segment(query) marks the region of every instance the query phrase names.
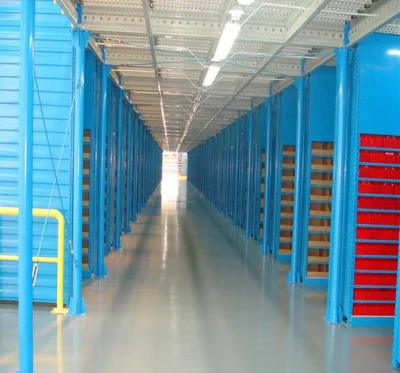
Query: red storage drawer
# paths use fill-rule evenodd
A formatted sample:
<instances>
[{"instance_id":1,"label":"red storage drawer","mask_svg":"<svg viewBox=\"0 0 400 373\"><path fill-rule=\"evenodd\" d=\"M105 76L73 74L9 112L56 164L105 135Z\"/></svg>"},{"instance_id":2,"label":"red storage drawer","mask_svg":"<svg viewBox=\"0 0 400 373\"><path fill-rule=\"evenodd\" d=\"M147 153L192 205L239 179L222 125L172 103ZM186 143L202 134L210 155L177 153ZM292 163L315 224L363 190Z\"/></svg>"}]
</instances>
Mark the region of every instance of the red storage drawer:
<instances>
[{"instance_id":1,"label":"red storage drawer","mask_svg":"<svg viewBox=\"0 0 400 373\"><path fill-rule=\"evenodd\" d=\"M355 263L355 268L358 270L383 270L388 271L393 270L397 270L397 259L371 258L356 258Z\"/></svg>"},{"instance_id":2,"label":"red storage drawer","mask_svg":"<svg viewBox=\"0 0 400 373\"><path fill-rule=\"evenodd\" d=\"M372 186L370 182L364 181L360 181L358 185L358 192L361 193L373 193L372 190Z\"/></svg>"},{"instance_id":3,"label":"red storage drawer","mask_svg":"<svg viewBox=\"0 0 400 373\"><path fill-rule=\"evenodd\" d=\"M382 194L383 192L383 185L385 184L374 182L372 182L370 186L371 193L376 194Z\"/></svg>"},{"instance_id":4,"label":"red storage drawer","mask_svg":"<svg viewBox=\"0 0 400 373\"><path fill-rule=\"evenodd\" d=\"M357 223L360 224L368 224L372 223L371 220L371 213L359 212L358 211L357 218Z\"/></svg>"},{"instance_id":5,"label":"red storage drawer","mask_svg":"<svg viewBox=\"0 0 400 373\"><path fill-rule=\"evenodd\" d=\"M367 150L360 150L360 156L359 161L362 162L371 162L371 151Z\"/></svg>"},{"instance_id":6,"label":"red storage drawer","mask_svg":"<svg viewBox=\"0 0 400 373\"><path fill-rule=\"evenodd\" d=\"M393 174L393 178L397 180L400 180L400 167L395 167L397 168L394 168Z\"/></svg>"},{"instance_id":7,"label":"red storage drawer","mask_svg":"<svg viewBox=\"0 0 400 373\"><path fill-rule=\"evenodd\" d=\"M384 139L384 144L383 146L387 148L396 148L396 137L392 136L385 136Z\"/></svg>"},{"instance_id":8,"label":"red storage drawer","mask_svg":"<svg viewBox=\"0 0 400 373\"><path fill-rule=\"evenodd\" d=\"M380 151L370 151L370 161L373 163L386 163L385 160L385 153Z\"/></svg>"},{"instance_id":9,"label":"red storage drawer","mask_svg":"<svg viewBox=\"0 0 400 373\"><path fill-rule=\"evenodd\" d=\"M385 145L384 136L378 135L371 135L371 145L374 147L384 147Z\"/></svg>"},{"instance_id":10,"label":"red storage drawer","mask_svg":"<svg viewBox=\"0 0 400 373\"><path fill-rule=\"evenodd\" d=\"M357 242L356 245L356 255L379 255L381 254L380 249L380 244L378 243L367 243Z\"/></svg>"},{"instance_id":11,"label":"red storage drawer","mask_svg":"<svg viewBox=\"0 0 400 373\"><path fill-rule=\"evenodd\" d=\"M366 305L364 304L354 304L353 307L353 315L356 316L365 316L366 314Z\"/></svg>"},{"instance_id":12,"label":"red storage drawer","mask_svg":"<svg viewBox=\"0 0 400 373\"><path fill-rule=\"evenodd\" d=\"M371 146L372 144L372 136L370 135L365 134L361 134L360 137L360 145L363 146Z\"/></svg>"},{"instance_id":13,"label":"red storage drawer","mask_svg":"<svg viewBox=\"0 0 400 373\"><path fill-rule=\"evenodd\" d=\"M395 314L395 304L380 304L379 307L379 311L381 316L394 316Z\"/></svg>"},{"instance_id":14,"label":"red storage drawer","mask_svg":"<svg viewBox=\"0 0 400 373\"><path fill-rule=\"evenodd\" d=\"M382 194L387 194L391 195L394 194L394 188L393 183L385 183L381 186L381 190Z\"/></svg>"},{"instance_id":15,"label":"red storage drawer","mask_svg":"<svg viewBox=\"0 0 400 373\"><path fill-rule=\"evenodd\" d=\"M381 255L398 255L398 251L399 249L397 244L380 243L379 246L379 250Z\"/></svg>"},{"instance_id":16,"label":"red storage drawer","mask_svg":"<svg viewBox=\"0 0 400 373\"><path fill-rule=\"evenodd\" d=\"M356 233L356 238L359 239L369 239L371 235L371 231L373 231L369 228L358 227Z\"/></svg>"},{"instance_id":17,"label":"red storage drawer","mask_svg":"<svg viewBox=\"0 0 400 373\"><path fill-rule=\"evenodd\" d=\"M389 167L386 167L381 170L381 178L388 179L393 179L394 177L394 172L393 168Z\"/></svg>"},{"instance_id":18,"label":"red storage drawer","mask_svg":"<svg viewBox=\"0 0 400 373\"><path fill-rule=\"evenodd\" d=\"M383 207L384 199L382 198L381 198L374 197L370 198L370 207L374 209L382 209Z\"/></svg>"},{"instance_id":19,"label":"red storage drawer","mask_svg":"<svg viewBox=\"0 0 400 373\"><path fill-rule=\"evenodd\" d=\"M367 178L371 177L371 168L368 166L360 166L359 169L359 177L362 178Z\"/></svg>"},{"instance_id":20,"label":"red storage drawer","mask_svg":"<svg viewBox=\"0 0 400 373\"><path fill-rule=\"evenodd\" d=\"M388 301L395 300L396 296L396 290L394 289L382 289L376 288L378 289L365 289L365 293L366 298L364 299L371 300L381 301L383 300Z\"/></svg>"},{"instance_id":21,"label":"red storage drawer","mask_svg":"<svg viewBox=\"0 0 400 373\"><path fill-rule=\"evenodd\" d=\"M367 300L367 293L366 289L354 289L354 300Z\"/></svg>"},{"instance_id":22,"label":"red storage drawer","mask_svg":"<svg viewBox=\"0 0 400 373\"><path fill-rule=\"evenodd\" d=\"M400 164L400 152L399 152L395 154L395 162L396 164Z\"/></svg>"},{"instance_id":23,"label":"red storage drawer","mask_svg":"<svg viewBox=\"0 0 400 373\"><path fill-rule=\"evenodd\" d=\"M396 162L396 157L395 153L391 152L386 152L384 155L384 163L396 164L394 163L396 163L395 160Z\"/></svg>"},{"instance_id":24,"label":"red storage drawer","mask_svg":"<svg viewBox=\"0 0 400 373\"><path fill-rule=\"evenodd\" d=\"M354 284L357 285L390 285L395 286L397 281L397 274L390 274L368 273L356 273L354 277Z\"/></svg>"},{"instance_id":25,"label":"red storage drawer","mask_svg":"<svg viewBox=\"0 0 400 373\"><path fill-rule=\"evenodd\" d=\"M400 195L400 183L395 183L393 187L394 194L399 195Z\"/></svg>"},{"instance_id":26,"label":"red storage drawer","mask_svg":"<svg viewBox=\"0 0 400 373\"><path fill-rule=\"evenodd\" d=\"M373 224L383 224L383 218L381 213L371 213L370 220L372 225Z\"/></svg>"},{"instance_id":27,"label":"red storage drawer","mask_svg":"<svg viewBox=\"0 0 400 373\"><path fill-rule=\"evenodd\" d=\"M358 197L358 207L361 208L371 208L371 198L367 197Z\"/></svg>"}]
</instances>

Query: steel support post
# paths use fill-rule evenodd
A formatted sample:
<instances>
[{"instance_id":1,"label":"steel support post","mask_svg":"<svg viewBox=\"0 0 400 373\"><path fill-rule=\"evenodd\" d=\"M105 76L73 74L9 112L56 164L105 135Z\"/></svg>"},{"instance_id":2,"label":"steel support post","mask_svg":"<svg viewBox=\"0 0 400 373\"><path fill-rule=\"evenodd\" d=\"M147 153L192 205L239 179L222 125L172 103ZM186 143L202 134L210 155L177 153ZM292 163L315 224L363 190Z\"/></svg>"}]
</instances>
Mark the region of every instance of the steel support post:
<instances>
[{"instance_id":1,"label":"steel support post","mask_svg":"<svg viewBox=\"0 0 400 373\"><path fill-rule=\"evenodd\" d=\"M114 128L113 127L113 121L114 121L112 117L113 113L112 106L114 92L114 88L112 84L108 84L108 95L110 96L110 100L108 100L107 111L107 116L109 119L107 125L107 155L106 159L107 165L107 174L106 197L106 254L112 249L113 239L113 234L112 230L113 224L113 194L114 194L113 190L114 170L113 166L114 164L113 160L114 158L113 135Z\"/></svg>"},{"instance_id":2,"label":"steel support post","mask_svg":"<svg viewBox=\"0 0 400 373\"><path fill-rule=\"evenodd\" d=\"M137 179L138 161L137 157L138 151L138 127L139 117L136 112L135 115L134 123L133 146L133 162L132 169L133 167L132 185L133 183L132 190L132 216L131 221L136 223L137 219Z\"/></svg>"},{"instance_id":3,"label":"steel support post","mask_svg":"<svg viewBox=\"0 0 400 373\"><path fill-rule=\"evenodd\" d=\"M253 159L253 125L254 109L252 109L248 112L247 121L247 136L248 134L247 143L248 156L247 167L247 185L246 202L245 233L245 237L251 237L251 202L253 197L252 194Z\"/></svg>"},{"instance_id":4,"label":"steel support post","mask_svg":"<svg viewBox=\"0 0 400 373\"><path fill-rule=\"evenodd\" d=\"M235 128L235 132L234 139L235 137L234 153L235 151L234 160L234 181L233 202L233 223L234 225L238 225L238 205L239 173L239 161L240 139L240 123L238 118L234 124Z\"/></svg>"},{"instance_id":5,"label":"steel support post","mask_svg":"<svg viewBox=\"0 0 400 373\"><path fill-rule=\"evenodd\" d=\"M21 2L21 21L20 30L21 34L20 45L19 126L19 161L18 194L19 198L18 205L19 209L18 224L18 253L19 257L18 266L18 313L19 335L19 361L20 373L33 373L33 298L32 279L33 229L32 213L33 201L33 131L34 109L34 53L35 31L35 0L27 0Z\"/></svg>"},{"instance_id":6,"label":"steel support post","mask_svg":"<svg viewBox=\"0 0 400 373\"><path fill-rule=\"evenodd\" d=\"M302 242L301 236L304 223L306 221L306 217L302 216L302 208L304 201L304 180L305 164L304 160L305 152L305 138L306 134L305 111L305 96L306 78L304 75L296 79L297 97L297 117L296 140L295 170L294 191L293 228L291 268L288 274L288 283L300 283L300 278L299 267L300 253Z\"/></svg>"},{"instance_id":7,"label":"steel support post","mask_svg":"<svg viewBox=\"0 0 400 373\"><path fill-rule=\"evenodd\" d=\"M124 91L119 88L117 96L117 126L116 130L117 140L117 145L116 149L117 153L116 166L116 215L115 220L116 224L114 242L115 243L114 248L118 250L122 248L121 242L122 224L122 197L123 167L123 148L122 144L123 140L123 119Z\"/></svg>"},{"instance_id":8,"label":"steel support post","mask_svg":"<svg viewBox=\"0 0 400 373\"><path fill-rule=\"evenodd\" d=\"M271 141L272 135L272 97L268 97L264 102L265 116L265 163L264 186L264 204L263 211L264 209L263 226L263 236L261 248L261 254L267 254L268 250L269 250L268 245L269 238L268 236L269 228L269 224L270 220L269 217L271 209L271 173L272 151Z\"/></svg>"},{"instance_id":9,"label":"steel support post","mask_svg":"<svg viewBox=\"0 0 400 373\"><path fill-rule=\"evenodd\" d=\"M229 204L231 192L230 184L231 174L230 175L231 169L231 136L232 126L231 126L226 129L227 133L226 155L227 156L226 163L226 177L225 184L226 182L225 195L225 215L228 219L230 216L230 204Z\"/></svg>"},{"instance_id":10,"label":"steel support post","mask_svg":"<svg viewBox=\"0 0 400 373\"><path fill-rule=\"evenodd\" d=\"M343 233L345 229L344 225L345 199L346 150L349 138L347 131L348 121L348 100L350 49L345 47L337 49L336 53L337 63L337 82L336 101L334 165L332 192L331 238L329 265L328 289L327 294L327 311L325 319L327 323L338 323L342 322L342 313L340 309L341 275L341 269L343 254L344 240L345 238Z\"/></svg>"},{"instance_id":11,"label":"steel support post","mask_svg":"<svg viewBox=\"0 0 400 373\"><path fill-rule=\"evenodd\" d=\"M142 172L143 168L142 163L143 139L143 125L140 119L139 121L138 134L138 162L137 183L137 213L140 214L141 210L141 203L142 183Z\"/></svg>"},{"instance_id":12,"label":"steel support post","mask_svg":"<svg viewBox=\"0 0 400 373\"><path fill-rule=\"evenodd\" d=\"M106 141L107 137L108 115L109 87L111 66L107 65L102 65L101 76L101 96L100 119L99 149L98 156L99 167L98 170L98 178L99 186L97 200L99 210L99 214L97 218L98 249L97 262L95 269L95 275L101 277L108 275L104 261L105 251L105 238L104 234L105 224L105 196L106 192L105 188L106 168Z\"/></svg>"},{"instance_id":13,"label":"steel support post","mask_svg":"<svg viewBox=\"0 0 400 373\"><path fill-rule=\"evenodd\" d=\"M82 296L82 206L83 184L83 143L84 121L84 88L85 81L84 77L85 65L85 50L88 44L89 35L86 31L78 30L73 30L73 43L75 50L75 63L76 85L75 97L73 147L73 249L73 295L70 300L69 309L69 313L76 316L84 316L87 312L85 302Z\"/></svg>"},{"instance_id":14,"label":"steel support post","mask_svg":"<svg viewBox=\"0 0 400 373\"><path fill-rule=\"evenodd\" d=\"M132 138L133 130L132 125L133 109L131 104L129 103L127 113L128 111L127 146L127 168L126 173L127 177L126 184L126 210L124 226L124 233L131 233L130 223L131 219L131 208L132 202L131 204L132 188L132 169L133 165L132 156L133 151L132 146Z\"/></svg>"}]
</instances>

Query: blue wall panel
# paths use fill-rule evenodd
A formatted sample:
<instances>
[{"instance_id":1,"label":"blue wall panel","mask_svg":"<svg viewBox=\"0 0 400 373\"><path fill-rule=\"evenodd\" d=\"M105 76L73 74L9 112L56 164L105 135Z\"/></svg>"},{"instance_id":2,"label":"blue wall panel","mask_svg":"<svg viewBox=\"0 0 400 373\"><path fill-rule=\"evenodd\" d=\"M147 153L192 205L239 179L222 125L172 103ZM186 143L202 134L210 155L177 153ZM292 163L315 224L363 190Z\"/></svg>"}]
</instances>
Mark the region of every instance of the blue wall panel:
<instances>
[{"instance_id":1,"label":"blue wall panel","mask_svg":"<svg viewBox=\"0 0 400 373\"><path fill-rule=\"evenodd\" d=\"M358 99L359 133L366 133L388 135L400 135L400 91L399 87L400 75L399 61L400 41L400 36L379 34L373 34L368 38L361 42L356 51L359 63L359 85L357 91L359 95Z\"/></svg>"},{"instance_id":2,"label":"blue wall panel","mask_svg":"<svg viewBox=\"0 0 400 373\"><path fill-rule=\"evenodd\" d=\"M308 117L311 141L333 141L334 135L335 99L336 69L332 67L326 67L324 66L314 71L310 76L309 85L309 94Z\"/></svg>"},{"instance_id":3,"label":"blue wall panel","mask_svg":"<svg viewBox=\"0 0 400 373\"><path fill-rule=\"evenodd\" d=\"M54 169L61 158L58 178L59 188L55 188L54 196L50 208L61 209L68 223L70 216L70 136L70 128L69 123L71 107L72 85L72 51L70 25L66 17L62 15L59 7L50 0L37 1L37 8L35 68L39 89L35 94L34 123L34 169L33 202L35 208L48 208L55 177ZM0 206L18 206L17 174L18 166L18 127L19 51L20 1L5 1L0 3ZM40 264L37 282L34 292L34 301L54 303L56 298L56 266L52 264ZM17 263L0 262L0 300L17 300ZM0 254L17 254L17 218L0 217ZM57 256L57 223L49 219L45 233L40 256ZM37 254L45 219L34 218L33 238L34 254ZM65 251L65 302L69 296L69 249L67 232Z\"/></svg>"}]
</instances>

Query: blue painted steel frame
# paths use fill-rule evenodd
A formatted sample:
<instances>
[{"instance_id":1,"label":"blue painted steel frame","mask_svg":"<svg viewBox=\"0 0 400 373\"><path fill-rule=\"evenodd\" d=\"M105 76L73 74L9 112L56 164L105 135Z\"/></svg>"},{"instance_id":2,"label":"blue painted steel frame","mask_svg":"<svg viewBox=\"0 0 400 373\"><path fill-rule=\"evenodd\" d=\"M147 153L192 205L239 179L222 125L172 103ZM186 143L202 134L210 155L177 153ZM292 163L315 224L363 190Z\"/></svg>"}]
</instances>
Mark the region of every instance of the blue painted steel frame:
<instances>
[{"instance_id":1,"label":"blue painted steel frame","mask_svg":"<svg viewBox=\"0 0 400 373\"><path fill-rule=\"evenodd\" d=\"M19 257L18 268L18 299L19 357L20 373L33 373L33 297L32 280L33 230L32 212L33 204L33 136L34 102L34 54L35 32L35 0L27 0L21 2L21 37L20 60L19 133L19 169L18 186L19 190L18 243L18 253Z\"/></svg>"},{"instance_id":2,"label":"blue painted steel frame","mask_svg":"<svg viewBox=\"0 0 400 373\"><path fill-rule=\"evenodd\" d=\"M124 91L119 88L117 95L117 127L116 131L117 135L117 145L116 184L116 218L115 216L116 224L114 240L114 249L118 250L122 248L121 242L122 224L122 194L123 172L123 148L122 144L123 140L123 120L124 98Z\"/></svg>"},{"instance_id":3,"label":"blue painted steel frame","mask_svg":"<svg viewBox=\"0 0 400 373\"><path fill-rule=\"evenodd\" d=\"M234 195L233 220L233 224L235 225L239 225L238 216L239 184L239 179L240 171L239 167L240 163L240 120L236 120L234 127L235 127L235 157L234 155L235 160L234 167L235 171L234 182Z\"/></svg>"},{"instance_id":4,"label":"blue painted steel frame","mask_svg":"<svg viewBox=\"0 0 400 373\"><path fill-rule=\"evenodd\" d=\"M349 52L349 48L338 48L337 53L338 78L336 108L335 139L333 189L331 229L331 242L330 257L329 261L330 265L328 282L326 322L331 323L340 323L342 320L342 313L340 307L340 280L342 273L341 262L343 253L344 237L342 233L344 230L345 192L345 157L347 146L348 106Z\"/></svg>"},{"instance_id":5,"label":"blue painted steel frame","mask_svg":"<svg viewBox=\"0 0 400 373\"><path fill-rule=\"evenodd\" d=\"M269 228L271 205L271 191L272 185L271 174L272 146L271 142L272 132L272 98L268 97L264 103L264 114L266 118L265 125L265 165L264 188L264 208L263 231L263 235L261 248L260 250L262 254L267 254L270 248L268 247L270 227Z\"/></svg>"},{"instance_id":6,"label":"blue painted steel frame","mask_svg":"<svg viewBox=\"0 0 400 373\"><path fill-rule=\"evenodd\" d=\"M247 176L246 181L247 187L246 191L245 222L245 229L244 233L246 237L251 237L251 209L252 193L251 195L252 187L252 179L253 171L252 167L253 159L253 125L254 108L248 112L246 117L247 147Z\"/></svg>"},{"instance_id":7,"label":"blue painted steel frame","mask_svg":"<svg viewBox=\"0 0 400 373\"><path fill-rule=\"evenodd\" d=\"M78 316L84 316L87 312L85 302L82 296L82 201L83 179L83 149L84 105L84 81L85 59L85 50L88 44L89 34L85 31L73 30L73 41L76 55L75 60L76 89L75 100L74 125L74 159L73 202L73 294L69 306L69 313Z\"/></svg>"},{"instance_id":8,"label":"blue painted steel frame","mask_svg":"<svg viewBox=\"0 0 400 373\"><path fill-rule=\"evenodd\" d=\"M127 177L126 186L127 190L126 197L126 210L124 226L124 233L131 233L130 223L131 219L131 202L132 180L132 152L133 154L132 145L132 136L133 130L132 126L133 126L132 122L133 116L133 109L131 104L129 104L128 108L128 112L127 145Z\"/></svg>"},{"instance_id":9,"label":"blue painted steel frame","mask_svg":"<svg viewBox=\"0 0 400 373\"><path fill-rule=\"evenodd\" d=\"M288 274L288 283L300 283L300 277L299 268L300 260L300 255L302 243L302 234L304 227L305 221L303 213L304 193L304 184L305 180L304 176L305 170L305 157L306 153L305 148L306 143L305 98L306 78L304 75L296 79L296 87L298 92L297 97L297 117L296 140L295 171L294 194L293 224L292 245L291 268Z\"/></svg>"},{"instance_id":10,"label":"blue painted steel frame","mask_svg":"<svg viewBox=\"0 0 400 373\"><path fill-rule=\"evenodd\" d=\"M108 118L109 96L110 89L109 88L111 66L103 65L101 73L101 112L100 123L99 144L98 165L99 163L98 172L98 182L99 186L98 191L97 200L99 211L97 219L98 248L97 263L95 270L95 276L103 277L107 275L107 270L104 262L105 250L105 237L104 233L105 225L105 198L104 196L106 192L105 181L106 159L106 151L107 129Z\"/></svg>"}]
</instances>

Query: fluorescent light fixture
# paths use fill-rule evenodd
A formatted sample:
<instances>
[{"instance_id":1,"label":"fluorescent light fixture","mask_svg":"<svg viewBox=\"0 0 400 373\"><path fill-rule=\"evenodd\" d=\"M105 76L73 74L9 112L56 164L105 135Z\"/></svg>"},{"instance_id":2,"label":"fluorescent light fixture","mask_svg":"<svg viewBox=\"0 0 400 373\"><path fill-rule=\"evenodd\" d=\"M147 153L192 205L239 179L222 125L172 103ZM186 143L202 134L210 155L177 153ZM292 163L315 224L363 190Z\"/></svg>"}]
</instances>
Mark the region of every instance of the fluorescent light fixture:
<instances>
[{"instance_id":1,"label":"fluorescent light fixture","mask_svg":"<svg viewBox=\"0 0 400 373\"><path fill-rule=\"evenodd\" d=\"M209 67L203 82L203 87L208 87L212 85L216 78L219 72L221 67L217 65L211 65Z\"/></svg>"},{"instance_id":2,"label":"fluorescent light fixture","mask_svg":"<svg viewBox=\"0 0 400 373\"><path fill-rule=\"evenodd\" d=\"M392 49L388 50L387 54L393 56L400 56L400 49Z\"/></svg>"},{"instance_id":3,"label":"fluorescent light fixture","mask_svg":"<svg viewBox=\"0 0 400 373\"><path fill-rule=\"evenodd\" d=\"M241 24L228 21L225 25L222 33L219 40L214 56L212 60L218 62L225 59L228 55L237 37L241 27Z\"/></svg>"}]
</instances>

